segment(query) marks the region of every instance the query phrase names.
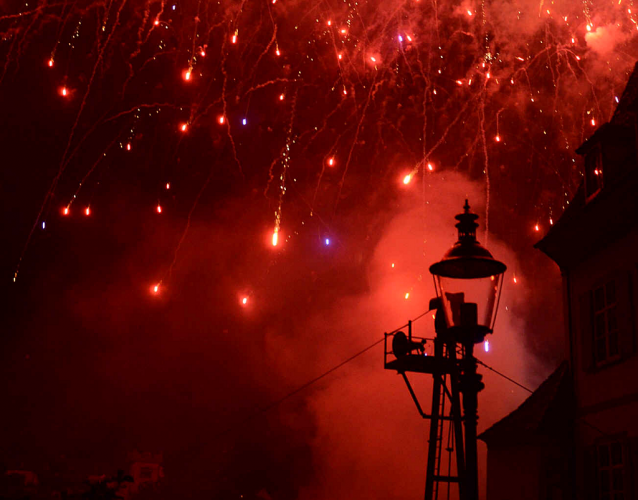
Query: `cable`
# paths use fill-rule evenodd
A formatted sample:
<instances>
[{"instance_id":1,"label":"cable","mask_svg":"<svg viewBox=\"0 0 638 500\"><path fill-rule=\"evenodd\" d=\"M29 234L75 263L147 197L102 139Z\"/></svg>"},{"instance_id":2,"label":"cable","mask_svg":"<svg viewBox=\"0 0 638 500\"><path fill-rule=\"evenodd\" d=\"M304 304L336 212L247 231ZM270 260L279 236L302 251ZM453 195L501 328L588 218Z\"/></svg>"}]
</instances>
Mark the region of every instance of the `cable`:
<instances>
[{"instance_id":1,"label":"cable","mask_svg":"<svg viewBox=\"0 0 638 500\"><path fill-rule=\"evenodd\" d=\"M385 334L384 336L367 347L358 352L314 378L298 387L285 395L261 408L256 408L244 419L234 423L233 425L220 432L217 436L221 436L229 432L235 428L248 422L259 415L268 411L314 384L371 349L385 340L386 336L395 333L401 329L407 327L409 322ZM416 317L410 321L414 322L421 318L433 310L429 309Z\"/></svg>"},{"instance_id":2,"label":"cable","mask_svg":"<svg viewBox=\"0 0 638 500\"><path fill-rule=\"evenodd\" d=\"M479 364L490 370L511 382L530 393L533 393L534 391L523 385L519 383L513 379L498 371L487 365L483 362L477 358L475 358L478 364Z\"/></svg>"}]
</instances>

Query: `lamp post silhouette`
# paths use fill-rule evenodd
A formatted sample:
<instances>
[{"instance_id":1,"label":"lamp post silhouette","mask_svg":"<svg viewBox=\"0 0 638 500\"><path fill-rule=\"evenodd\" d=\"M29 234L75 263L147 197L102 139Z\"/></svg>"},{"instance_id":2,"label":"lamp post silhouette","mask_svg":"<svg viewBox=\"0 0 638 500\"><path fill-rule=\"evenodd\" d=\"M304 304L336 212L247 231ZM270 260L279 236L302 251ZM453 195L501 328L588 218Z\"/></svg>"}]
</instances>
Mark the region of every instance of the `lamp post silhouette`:
<instances>
[{"instance_id":1,"label":"lamp post silhouette","mask_svg":"<svg viewBox=\"0 0 638 500\"><path fill-rule=\"evenodd\" d=\"M446 253L440 261L430 266L430 271L434 278L437 296L445 318L447 330L446 335L462 346L462 356L459 363L459 389L463 397L463 420L465 431L465 466L464 497L468 500L478 500L477 434L478 408L478 394L484 387L481 375L477 373L477 362L473 352L475 344L484 342L486 334L492 334L501 292L504 273L506 269L505 264L494 259L489 251L476 240L476 232L478 215L471 213L469 204L466 199L463 213L456 216L458 233L458 240Z\"/></svg>"},{"instance_id":2,"label":"lamp post silhouette","mask_svg":"<svg viewBox=\"0 0 638 500\"><path fill-rule=\"evenodd\" d=\"M384 368L398 372L403 378L420 415L430 423L425 492L425 500L437 499L442 485L457 485L460 500L478 500L477 436L478 394L484 387L481 375L477 373L477 361L474 355L474 345L484 341L485 336L492 333L506 266L492 257L491 253L476 240L477 215L472 213L466 199L463 213L457 215L458 240L440 261L429 267L434 279L437 298L430 300L430 310L435 310L435 338L428 339L412 336L412 321L408 321L408 335L400 331L385 334ZM431 374L433 378L432 400L430 414L425 412L408 378L407 373ZM446 466L441 456L443 448L449 453L455 452L456 460L452 463L451 454ZM448 434L447 446L443 444L446 426ZM461 394L463 398L461 413Z\"/></svg>"}]
</instances>

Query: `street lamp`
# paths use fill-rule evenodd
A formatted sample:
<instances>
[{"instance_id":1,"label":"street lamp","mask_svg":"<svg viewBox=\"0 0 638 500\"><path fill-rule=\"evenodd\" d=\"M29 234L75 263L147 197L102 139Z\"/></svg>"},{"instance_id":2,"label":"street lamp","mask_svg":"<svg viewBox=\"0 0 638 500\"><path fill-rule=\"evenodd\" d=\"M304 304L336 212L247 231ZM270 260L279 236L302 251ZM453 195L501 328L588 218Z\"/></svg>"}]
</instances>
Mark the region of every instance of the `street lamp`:
<instances>
[{"instance_id":1,"label":"street lamp","mask_svg":"<svg viewBox=\"0 0 638 500\"><path fill-rule=\"evenodd\" d=\"M476 240L476 232L478 215L471 213L466 199L463 213L457 215L458 241L447 251L442 260L430 266L430 271L434 278L436 292L442 306L447 326L446 335L463 346L463 356L461 360L460 390L463 395L463 402L465 434L465 472L464 497L468 500L478 500L477 439L477 420L478 392L484 388L481 377L476 371L477 362L473 355L474 344L482 342L487 334L492 334L506 266L502 262L495 260L489 251Z\"/></svg>"}]
</instances>

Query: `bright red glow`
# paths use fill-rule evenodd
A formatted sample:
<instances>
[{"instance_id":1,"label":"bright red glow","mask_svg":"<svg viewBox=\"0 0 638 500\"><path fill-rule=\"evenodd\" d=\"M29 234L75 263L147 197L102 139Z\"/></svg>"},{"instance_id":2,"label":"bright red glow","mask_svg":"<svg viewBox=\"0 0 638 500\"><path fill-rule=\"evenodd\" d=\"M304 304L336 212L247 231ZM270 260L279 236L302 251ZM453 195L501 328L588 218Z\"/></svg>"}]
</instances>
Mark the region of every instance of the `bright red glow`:
<instances>
[{"instance_id":1,"label":"bright red glow","mask_svg":"<svg viewBox=\"0 0 638 500\"><path fill-rule=\"evenodd\" d=\"M328 163L329 166L334 166L335 162L334 158L332 157L330 158L329 158L327 163Z\"/></svg>"},{"instance_id":2,"label":"bright red glow","mask_svg":"<svg viewBox=\"0 0 638 500\"><path fill-rule=\"evenodd\" d=\"M51 67L53 67L54 63L54 61L52 57L48 62L48 66Z\"/></svg>"},{"instance_id":3,"label":"bright red glow","mask_svg":"<svg viewBox=\"0 0 638 500\"><path fill-rule=\"evenodd\" d=\"M187 123L183 123L180 127L180 129L182 132L186 132L186 131L188 127Z\"/></svg>"},{"instance_id":4,"label":"bright red glow","mask_svg":"<svg viewBox=\"0 0 638 500\"><path fill-rule=\"evenodd\" d=\"M404 297L406 300L409 299L410 294L408 293L410 292L406 292Z\"/></svg>"},{"instance_id":5,"label":"bright red glow","mask_svg":"<svg viewBox=\"0 0 638 500\"><path fill-rule=\"evenodd\" d=\"M535 231L539 231L540 229L538 224L536 224L535 227Z\"/></svg>"},{"instance_id":6,"label":"bright red glow","mask_svg":"<svg viewBox=\"0 0 638 500\"><path fill-rule=\"evenodd\" d=\"M517 279L515 275L513 278L513 282L516 284L517 283Z\"/></svg>"},{"instance_id":7,"label":"bright red glow","mask_svg":"<svg viewBox=\"0 0 638 500\"><path fill-rule=\"evenodd\" d=\"M64 86L60 89L60 93L61 95L66 97L68 94L69 93L67 88Z\"/></svg>"},{"instance_id":8,"label":"bright red glow","mask_svg":"<svg viewBox=\"0 0 638 500\"><path fill-rule=\"evenodd\" d=\"M225 117L222 115L221 114L218 118L218 123L221 125L223 125L225 120Z\"/></svg>"},{"instance_id":9,"label":"bright red glow","mask_svg":"<svg viewBox=\"0 0 638 500\"><path fill-rule=\"evenodd\" d=\"M341 60L342 60L342 54L338 54L338 59Z\"/></svg>"},{"instance_id":10,"label":"bright red glow","mask_svg":"<svg viewBox=\"0 0 638 500\"><path fill-rule=\"evenodd\" d=\"M281 101L283 101L285 97L285 95L284 94L280 94L279 99Z\"/></svg>"},{"instance_id":11,"label":"bright red glow","mask_svg":"<svg viewBox=\"0 0 638 500\"><path fill-rule=\"evenodd\" d=\"M131 144L129 143L127 143L126 147L127 151L130 151L131 149Z\"/></svg>"},{"instance_id":12,"label":"bright red glow","mask_svg":"<svg viewBox=\"0 0 638 500\"><path fill-rule=\"evenodd\" d=\"M248 298L247 297L243 297L242 300L242 304L245 305L247 304L248 300Z\"/></svg>"},{"instance_id":13,"label":"bright red glow","mask_svg":"<svg viewBox=\"0 0 638 500\"><path fill-rule=\"evenodd\" d=\"M186 81L190 81L191 79L192 74L190 69L186 70L185 70L183 74L183 79Z\"/></svg>"},{"instance_id":14,"label":"bright red glow","mask_svg":"<svg viewBox=\"0 0 638 500\"><path fill-rule=\"evenodd\" d=\"M156 209L158 213L162 213L162 209L161 205L158 204L156 208Z\"/></svg>"},{"instance_id":15,"label":"bright red glow","mask_svg":"<svg viewBox=\"0 0 638 500\"><path fill-rule=\"evenodd\" d=\"M331 26L332 22L331 20L328 20L327 23L328 26Z\"/></svg>"},{"instance_id":16,"label":"bright red glow","mask_svg":"<svg viewBox=\"0 0 638 500\"><path fill-rule=\"evenodd\" d=\"M428 162L427 167L429 171L433 171L434 169L433 165L430 162L429 164Z\"/></svg>"},{"instance_id":17,"label":"bright red glow","mask_svg":"<svg viewBox=\"0 0 638 500\"><path fill-rule=\"evenodd\" d=\"M236 43L238 34L238 31L236 30L231 39L231 43L234 44Z\"/></svg>"},{"instance_id":18,"label":"bright red glow","mask_svg":"<svg viewBox=\"0 0 638 500\"><path fill-rule=\"evenodd\" d=\"M167 182L165 186L168 191L170 188L170 182Z\"/></svg>"},{"instance_id":19,"label":"bright red glow","mask_svg":"<svg viewBox=\"0 0 638 500\"><path fill-rule=\"evenodd\" d=\"M152 291L153 289L153 293L157 294L159 291L159 284L155 284L157 285L154 285Z\"/></svg>"},{"instance_id":20,"label":"bright red glow","mask_svg":"<svg viewBox=\"0 0 638 500\"><path fill-rule=\"evenodd\" d=\"M276 55L279 56L281 55L280 51L277 47L276 51Z\"/></svg>"},{"instance_id":21,"label":"bright red glow","mask_svg":"<svg viewBox=\"0 0 638 500\"><path fill-rule=\"evenodd\" d=\"M407 185L408 184L411 182L412 178L411 174L407 174L403 179L403 183Z\"/></svg>"},{"instance_id":22,"label":"bright red glow","mask_svg":"<svg viewBox=\"0 0 638 500\"><path fill-rule=\"evenodd\" d=\"M160 22L157 18L154 22L154 25L157 26L161 23Z\"/></svg>"},{"instance_id":23,"label":"bright red glow","mask_svg":"<svg viewBox=\"0 0 638 500\"><path fill-rule=\"evenodd\" d=\"M502 141L501 140L500 135L496 135L495 137L495 141L498 142Z\"/></svg>"},{"instance_id":24,"label":"bright red glow","mask_svg":"<svg viewBox=\"0 0 638 500\"><path fill-rule=\"evenodd\" d=\"M85 215L88 216L90 215L90 208L88 207L86 207L85 211Z\"/></svg>"},{"instance_id":25,"label":"bright red glow","mask_svg":"<svg viewBox=\"0 0 638 500\"><path fill-rule=\"evenodd\" d=\"M272 236L272 244L273 246L277 246L278 242L278 231L276 228Z\"/></svg>"},{"instance_id":26,"label":"bright red glow","mask_svg":"<svg viewBox=\"0 0 638 500\"><path fill-rule=\"evenodd\" d=\"M596 122L594 118L592 118L591 121L591 125L594 126L596 125Z\"/></svg>"},{"instance_id":27,"label":"bright red glow","mask_svg":"<svg viewBox=\"0 0 638 500\"><path fill-rule=\"evenodd\" d=\"M63 215L68 215L69 213L69 208L68 206L64 208L62 212L63 212Z\"/></svg>"},{"instance_id":28,"label":"bright red glow","mask_svg":"<svg viewBox=\"0 0 638 500\"><path fill-rule=\"evenodd\" d=\"M394 268L395 266L394 262L393 264L392 262L391 267Z\"/></svg>"},{"instance_id":29,"label":"bright red glow","mask_svg":"<svg viewBox=\"0 0 638 500\"><path fill-rule=\"evenodd\" d=\"M460 80L456 80L456 84L460 86L464 85L462 84L464 83Z\"/></svg>"}]
</instances>

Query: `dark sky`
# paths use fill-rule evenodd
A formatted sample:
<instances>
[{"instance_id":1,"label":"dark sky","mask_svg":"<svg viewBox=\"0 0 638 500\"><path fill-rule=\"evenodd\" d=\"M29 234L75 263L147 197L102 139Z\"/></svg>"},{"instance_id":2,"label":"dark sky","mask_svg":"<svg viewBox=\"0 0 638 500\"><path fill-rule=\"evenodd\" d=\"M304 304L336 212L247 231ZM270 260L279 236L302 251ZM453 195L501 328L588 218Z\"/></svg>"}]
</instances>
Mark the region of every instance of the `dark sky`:
<instances>
[{"instance_id":1,"label":"dark sky","mask_svg":"<svg viewBox=\"0 0 638 500\"><path fill-rule=\"evenodd\" d=\"M509 268L492 351L482 355L485 362L534 388L564 358L559 270L532 246L561 214L581 179L574 150L612 111L637 53L630 13L571 1L539 16L538 3L470 3L394 2L221 2L116 0L108 2L76 1L0 4L0 198L3 210L0 279L3 299L1 465L38 470L73 465L81 474L114 472L132 449L164 453L168 487L187 498L269 489L280 498L414 498L423 488L426 430L399 378L382 369L382 349L375 349L315 385L265 412L253 414L425 310L433 291L427 269L456 239L452 221L467 196L481 219L480 238ZM480 403L482 429L521 404L527 393L488 372ZM417 324L425 336L433 333L430 320ZM279 245L270 244L279 217ZM420 387L426 400L429 394L425 379Z\"/></svg>"}]
</instances>

